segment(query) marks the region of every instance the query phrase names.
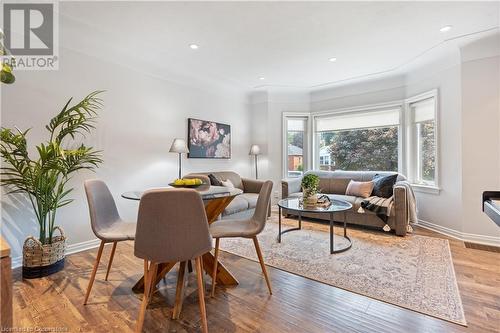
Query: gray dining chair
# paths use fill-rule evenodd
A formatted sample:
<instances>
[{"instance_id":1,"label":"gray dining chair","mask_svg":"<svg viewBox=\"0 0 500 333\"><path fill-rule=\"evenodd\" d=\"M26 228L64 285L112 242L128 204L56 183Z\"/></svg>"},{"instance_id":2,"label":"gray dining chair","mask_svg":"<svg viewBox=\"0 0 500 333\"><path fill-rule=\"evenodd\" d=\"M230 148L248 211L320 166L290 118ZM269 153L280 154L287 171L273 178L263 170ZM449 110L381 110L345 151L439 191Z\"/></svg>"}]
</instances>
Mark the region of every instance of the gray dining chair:
<instances>
[{"instance_id":1,"label":"gray dining chair","mask_svg":"<svg viewBox=\"0 0 500 333\"><path fill-rule=\"evenodd\" d=\"M119 241L134 240L136 228L136 223L128 222L123 221L119 214L114 200L106 184L101 180L85 180L84 185L88 203L90 216L91 226L95 236L101 240L100 246L97 255L96 259L87 289L84 301L84 305L86 305L93 285L105 243L113 243L105 278L107 282L117 244Z\"/></svg>"},{"instance_id":2,"label":"gray dining chair","mask_svg":"<svg viewBox=\"0 0 500 333\"><path fill-rule=\"evenodd\" d=\"M203 332L208 332L204 297L202 255L212 250L212 241L208 228L208 222L202 198L196 190L190 189L157 189L145 192L141 198L139 209L134 253L136 257L144 259L144 293L137 324L136 332L142 332L146 308L151 297L151 292L158 270L158 264L165 263L180 262L179 278L181 278L181 270L185 270L186 262L195 259L199 302ZM176 300L182 297L178 294L183 287L183 283L177 282Z\"/></svg>"},{"instance_id":3,"label":"gray dining chair","mask_svg":"<svg viewBox=\"0 0 500 333\"><path fill-rule=\"evenodd\" d=\"M212 273L212 285L211 296L213 297L215 293L216 280L217 274L217 266L219 251L219 246L220 238L230 238L235 237L252 238L257 254L270 294L272 294L271 284L267 272L258 241L256 236L264 229L268 214L268 208L270 204L270 198L273 184L272 181L266 181L262 186L259 194L255 210L253 216L249 219L225 219L217 221L211 224L209 228L210 233L216 241L215 250L215 256L214 265Z\"/></svg>"}]
</instances>

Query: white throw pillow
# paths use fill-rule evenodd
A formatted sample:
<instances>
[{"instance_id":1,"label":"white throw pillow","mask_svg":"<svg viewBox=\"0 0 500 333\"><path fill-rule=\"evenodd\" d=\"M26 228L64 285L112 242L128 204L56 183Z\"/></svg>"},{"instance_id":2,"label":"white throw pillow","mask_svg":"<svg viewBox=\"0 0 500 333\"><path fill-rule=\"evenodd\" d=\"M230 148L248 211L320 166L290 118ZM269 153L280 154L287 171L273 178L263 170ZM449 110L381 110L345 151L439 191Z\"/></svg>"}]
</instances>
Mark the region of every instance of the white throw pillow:
<instances>
[{"instance_id":1,"label":"white throw pillow","mask_svg":"<svg viewBox=\"0 0 500 333\"><path fill-rule=\"evenodd\" d=\"M359 182L351 180L348 185L345 194L348 195L360 197L364 198L368 198L371 194L374 186L374 182L373 181L363 182Z\"/></svg>"},{"instance_id":2,"label":"white throw pillow","mask_svg":"<svg viewBox=\"0 0 500 333\"><path fill-rule=\"evenodd\" d=\"M233 188L231 189L235 188L234 184L228 179L227 180L223 180L222 182L222 186L230 188Z\"/></svg>"}]
</instances>

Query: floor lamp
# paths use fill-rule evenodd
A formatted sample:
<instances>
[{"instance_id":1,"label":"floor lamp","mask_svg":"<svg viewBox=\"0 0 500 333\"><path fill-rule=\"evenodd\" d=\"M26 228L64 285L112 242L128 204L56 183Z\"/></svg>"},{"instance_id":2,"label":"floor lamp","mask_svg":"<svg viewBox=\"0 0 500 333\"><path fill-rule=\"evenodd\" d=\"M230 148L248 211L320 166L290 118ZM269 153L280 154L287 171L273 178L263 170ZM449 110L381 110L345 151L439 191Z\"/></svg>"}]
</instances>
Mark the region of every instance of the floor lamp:
<instances>
[{"instance_id":1,"label":"floor lamp","mask_svg":"<svg viewBox=\"0 0 500 333\"><path fill-rule=\"evenodd\" d=\"M253 155L255 158L255 174L257 180L258 178L258 165L257 167L258 161L258 156L260 153L260 148L259 146L254 144L254 145L251 146L250 150L249 155Z\"/></svg>"},{"instance_id":2,"label":"floor lamp","mask_svg":"<svg viewBox=\"0 0 500 333\"><path fill-rule=\"evenodd\" d=\"M178 153L179 159L178 163L179 165L179 174L178 178L181 179L181 157L182 153L189 153L189 151L185 140L179 138L175 138L170 148L169 152L174 153Z\"/></svg>"}]
</instances>

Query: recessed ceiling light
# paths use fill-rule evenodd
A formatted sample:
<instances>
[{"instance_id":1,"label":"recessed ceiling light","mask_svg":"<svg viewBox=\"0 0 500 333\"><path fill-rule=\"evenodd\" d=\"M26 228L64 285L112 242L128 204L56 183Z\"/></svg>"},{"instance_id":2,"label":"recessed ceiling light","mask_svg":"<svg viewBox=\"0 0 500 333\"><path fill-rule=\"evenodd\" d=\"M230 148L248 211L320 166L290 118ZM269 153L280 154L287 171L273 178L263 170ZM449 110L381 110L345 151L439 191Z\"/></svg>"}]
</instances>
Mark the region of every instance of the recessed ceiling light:
<instances>
[{"instance_id":1,"label":"recessed ceiling light","mask_svg":"<svg viewBox=\"0 0 500 333\"><path fill-rule=\"evenodd\" d=\"M259 77L259 80L265 80L265 77Z\"/></svg>"},{"instance_id":2,"label":"recessed ceiling light","mask_svg":"<svg viewBox=\"0 0 500 333\"><path fill-rule=\"evenodd\" d=\"M337 60L337 58L335 57L333 57L328 60L331 62L336 62Z\"/></svg>"},{"instance_id":3,"label":"recessed ceiling light","mask_svg":"<svg viewBox=\"0 0 500 333\"><path fill-rule=\"evenodd\" d=\"M445 25L447 26L442 26L444 27L440 28L440 32L447 32L451 30L452 28L452 26L450 25Z\"/></svg>"},{"instance_id":4,"label":"recessed ceiling light","mask_svg":"<svg viewBox=\"0 0 500 333\"><path fill-rule=\"evenodd\" d=\"M189 47L194 50L199 48L200 47L196 44L190 44Z\"/></svg>"}]
</instances>

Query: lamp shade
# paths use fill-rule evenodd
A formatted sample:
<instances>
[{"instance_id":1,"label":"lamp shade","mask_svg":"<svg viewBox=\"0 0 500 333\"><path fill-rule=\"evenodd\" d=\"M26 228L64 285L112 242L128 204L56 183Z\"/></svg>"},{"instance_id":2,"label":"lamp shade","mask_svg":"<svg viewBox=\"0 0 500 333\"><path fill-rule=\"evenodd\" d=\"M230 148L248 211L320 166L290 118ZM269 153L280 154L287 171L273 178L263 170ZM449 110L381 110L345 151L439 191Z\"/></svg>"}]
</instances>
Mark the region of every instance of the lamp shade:
<instances>
[{"instance_id":1,"label":"lamp shade","mask_svg":"<svg viewBox=\"0 0 500 333\"><path fill-rule=\"evenodd\" d=\"M175 138L170 148L169 152L176 153L188 153L189 151L185 140L179 138Z\"/></svg>"},{"instance_id":2,"label":"lamp shade","mask_svg":"<svg viewBox=\"0 0 500 333\"><path fill-rule=\"evenodd\" d=\"M254 145L251 146L250 150L249 155L259 155L260 153L260 148L259 146L254 144Z\"/></svg>"}]
</instances>

